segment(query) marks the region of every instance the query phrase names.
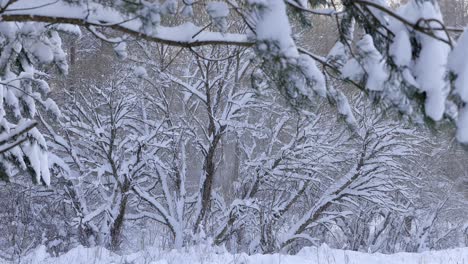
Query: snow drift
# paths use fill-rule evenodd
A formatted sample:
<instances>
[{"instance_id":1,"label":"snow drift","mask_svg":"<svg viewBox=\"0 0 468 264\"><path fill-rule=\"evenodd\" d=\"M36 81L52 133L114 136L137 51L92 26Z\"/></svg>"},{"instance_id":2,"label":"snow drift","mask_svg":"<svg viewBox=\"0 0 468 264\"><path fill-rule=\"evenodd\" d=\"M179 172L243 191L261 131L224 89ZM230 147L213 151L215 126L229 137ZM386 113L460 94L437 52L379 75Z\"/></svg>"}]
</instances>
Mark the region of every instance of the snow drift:
<instances>
[{"instance_id":1,"label":"snow drift","mask_svg":"<svg viewBox=\"0 0 468 264\"><path fill-rule=\"evenodd\" d=\"M73 249L67 253L57 257L52 257L45 251L45 247L41 246L27 256L20 260L20 263L29 264L67 264L110 263L117 264L121 263L144 264L180 264L184 263L197 264L228 264L226 263L239 264L320 264L324 263L331 264L395 264L399 263L412 264L443 264L468 263L468 248L462 248L438 251L429 251L421 253L400 253L388 255L378 253L372 254L344 250L332 249L325 245L318 247L309 247L302 250L296 255L287 255L277 254L261 255L231 254L222 249L200 246L182 249L183 250L162 251L155 249L151 249L127 255L121 256L99 247L91 248L78 247ZM0 263L8 263L10 262L0 260Z\"/></svg>"}]
</instances>

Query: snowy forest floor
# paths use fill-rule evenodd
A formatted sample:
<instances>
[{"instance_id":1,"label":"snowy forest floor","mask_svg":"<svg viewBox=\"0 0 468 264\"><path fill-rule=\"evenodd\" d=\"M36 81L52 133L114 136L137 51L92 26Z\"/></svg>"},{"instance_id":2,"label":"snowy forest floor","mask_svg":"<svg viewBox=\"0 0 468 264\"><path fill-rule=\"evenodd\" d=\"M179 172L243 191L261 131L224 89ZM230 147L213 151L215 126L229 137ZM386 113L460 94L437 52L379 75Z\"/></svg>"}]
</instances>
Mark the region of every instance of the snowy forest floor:
<instances>
[{"instance_id":1,"label":"snowy forest floor","mask_svg":"<svg viewBox=\"0 0 468 264\"><path fill-rule=\"evenodd\" d=\"M119 264L212 264L397 264L401 263L406 264L457 264L468 263L468 248L462 248L439 251L431 251L420 253L399 253L390 255L380 254L371 254L349 251L334 249L330 249L328 246L324 245L317 248L313 247L305 248L296 255L283 255L279 254L265 255L255 255L249 256L245 254L231 254L221 250L207 247L194 247L187 249L169 251L151 250L147 250L127 255L120 256L109 251L103 248L90 248L78 247L58 257L52 257L45 251L45 247L40 247L22 259L13 263L36 264L96 264L100 263ZM12 263L10 262L0 260L0 263Z\"/></svg>"}]
</instances>

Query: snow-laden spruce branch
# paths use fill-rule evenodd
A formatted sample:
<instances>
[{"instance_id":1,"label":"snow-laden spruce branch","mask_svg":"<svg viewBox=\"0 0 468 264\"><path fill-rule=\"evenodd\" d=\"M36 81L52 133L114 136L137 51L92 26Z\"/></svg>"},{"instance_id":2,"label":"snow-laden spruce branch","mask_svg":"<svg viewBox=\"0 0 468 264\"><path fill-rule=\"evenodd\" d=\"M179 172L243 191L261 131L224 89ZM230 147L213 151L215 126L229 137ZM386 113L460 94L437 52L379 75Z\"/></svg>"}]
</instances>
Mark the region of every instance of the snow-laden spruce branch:
<instances>
[{"instance_id":1,"label":"snow-laden spruce branch","mask_svg":"<svg viewBox=\"0 0 468 264\"><path fill-rule=\"evenodd\" d=\"M145 23L139 16L127 16L122 11L93 2L77 4L61 0L41 0L37 1L17 0L6 8L1 13L2 21L23 22L35 22L69 24L77 25L87 27L92 26L110 28L140 38L168 45L184 47L193 47L211 45L224 45L251 46L255 43L249 40L246 34L238 34L206 31L202 28L190 23L169 27L158 25L151 25L154 27L151 31L145 30ZM155 14L147 14L150 15L159 16L159 10L154 10Z\"/></svg>"},{"instance_id":2,"label":"snow-laden spruce branch","mask_svg":"<svg viewBox=\"0 0 468 264\"><path fill-rule=\"evenodd\" d=\"M444 25L443 21L436 21L440 27L429 27L421 26L419 20L415 23L408 19L402 16L393 10L388 7L378 3L372 1L364 0L353 0L353 4L361 5L375 8L394 18L408 26L413 28L419 31L429 31L436 30L455 32L461 33L464 32L464 28L450 27Z\"/></svg>"},{"instance_id":3,"label":"snow-laden spruce branch","mask_svg":"<svg viewBox=\"0 0 468 264\"><path fill-rule=\"evenodd\" d=\"M4 135L0 139L0 153L3 153L8 151L21 144L27 140L27 133L31 130L36 127L37 123L37 122L33 121L29 121L22 124L20 124L16 127L12 129L11 130L9 135L8 136Z\"/></svg>"},{"instance_id":4,"label":"snow-laden spruce branch","mask_svg":"<svg viewBox=\"0 0 468 264\"><path fill-rule=\"evenodd\" d=\"M356 127L346 98L343 93L331 85L330 78L335 78L352 84L377 98L381 98L412 119L421 120L426 116L435 121L447 119L457 123L457 137L460 142L467 141L467 128L466 87L463 76L466 66L462 56L454 55L464 47L464 35L457 42L449 33L462 30L445 26L437 2L414 0L395 9L383 3L372 1L336 1L326 2L333 8L329 10L316 10L303 1L270 0L266 1L215 2L204 5L207 21L200 26L189 22L167 26L163 23L162 17L194 16L192 3L169 0L161 4L142 2L121 1L104 4L96 1L73 2L62 0L40 0L36 1L14 0L3 2L0 13L5 29L2 34L7 37L0 60L3 82L7 83L27 73L32 79L40 79L44 74L37 69L45 65L55 64L64 74L69 70L58 32L78 34L79 30L69 25L86 27L97 38L113 43L116 52L125 58L126 41L130 37L144 39L156 43L190 49L197 54L196 48L213 45L253 48L266 78L270 79L290 102L296 106L312 104L324 97L337 104L338 113L343 114L352 127ZM325 58L312 54L296 45L288 15L293 12L332 17L338 27L339 41ZM33 117L36 112L34 100L40 99L29 87L46 94L48 89L39 83L31 84L21 81L13 86L25 93L14 95L28 106L28 111L20 115ZM367 34L361 39L355 40L354 25ZM21 68L8 67L17 59L23 64ZM237 19L240 26L234 27L229 22ZM54 103L44 101L43 105L46 109ZM112 29L120 33L116 36L105 29ZM10 105L17 106L16 100L7 100ZM17 26L13 31L12 22Z\"/></svg>"}]
</instances>

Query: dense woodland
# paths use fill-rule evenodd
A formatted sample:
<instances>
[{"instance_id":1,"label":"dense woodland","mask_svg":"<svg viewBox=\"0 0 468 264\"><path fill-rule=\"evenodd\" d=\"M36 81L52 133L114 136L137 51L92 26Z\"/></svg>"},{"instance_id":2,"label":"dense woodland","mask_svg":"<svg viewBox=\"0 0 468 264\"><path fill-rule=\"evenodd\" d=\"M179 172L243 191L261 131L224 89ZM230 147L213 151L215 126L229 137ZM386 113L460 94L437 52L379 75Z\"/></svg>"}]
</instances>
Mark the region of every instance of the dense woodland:
<instances>
[{"instance_id":1,"label":"dense woodland","mask_svg":"<svg viewBox=\"0 0 468 264\"><path fill-rule=\"evenodd\" d=\"M468 151L468 101L467 62L468 36L462 32L468 18L468 2L464 0L356 1L321 0L311 1L256 0L211 2L186 0L150 1L56 1L65 8L40 11L44 2L4 0L0 2L0 180L0 258L16 261L39 245L45 245L51 254L58 255L80 245L88 247L101 246L117 252L130 252L153 246L169 249L201 244L224 246L231 252L262 253L295 253L305 246L327 244L332 247L373 253L415 252L468 246ZM83 6L97 6L89 19L78 19L65 10ZM142 22L138 31L110 15L114 9L132 20L135 13ZM186 41L187 34L198 41Z\"/></svg>"}]
</instances>

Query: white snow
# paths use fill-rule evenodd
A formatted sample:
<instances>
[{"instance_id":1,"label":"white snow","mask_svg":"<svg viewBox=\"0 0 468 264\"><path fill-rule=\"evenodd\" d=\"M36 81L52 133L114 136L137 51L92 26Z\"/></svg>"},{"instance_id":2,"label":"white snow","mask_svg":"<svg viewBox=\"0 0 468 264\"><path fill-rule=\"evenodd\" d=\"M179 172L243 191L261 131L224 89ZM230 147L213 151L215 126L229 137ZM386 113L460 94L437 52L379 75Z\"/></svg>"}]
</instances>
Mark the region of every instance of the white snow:
<instances>
[{"instance_id":1,"label":"white snow","mask_svg":"<svg viewBox=\"0 0 468 264\"><path fill-rule=\"evenodd\" d=\"M311 57L307 55L301 54L298 59L298 63L301 68L305 78L308 81L313 80L314 84L311 84L312 90L322 97L326 97L326 86L324 77L318 68L315 62ZM303 84L302 85L298 85L298 87L301 91L301 93L307 95L309 94L310 88ZM313 96L310 95L308 96L312 98Z\"/></svg>"},{"instance_id":2,"label":"white snow","mask_svg":"<svg viewBox=\"0 0 468 264\"><path fill-rule=\"evenodd\" d=\"M47 64L51 63L54 58L53 52L52 51L50 47L41 42L37 42L33 44L32 44L30 48L30 50L35 57L35 58L39 60L40 63Z\"/></svg>"},{"instance_id":3,"label":"white snow","mask_svg":"<svg viewBox=\"0 0 468 264\"><path fill-rule=\"evenodd\" d=\"M149 21L142 25L142 21L129 19L114 9L108 8L93 2L92 7L86 5L74 5L61 1L37 0L33 1L23 0L19 0L11 5L4 13L10 15L46 16L85 20L92 23L101 24L117 24L122 28L137 33L143 33L148 37L158 39L162 41L192 43L203 42L207 41L215 43L219 42L226 43L251 43L246 34L240 34L213 32L205 30L201 32L202 28L189 23L171 27L159 26L160 17L158 12L160 11L158 5L148 5L144 12L144 17L150 17ZM284 12L284 2L277 0L274 1L281 2ZM283 11L283 17L287 16Z\"/></svg>"},{"instance_id":4,"label":"white snow","mask_svg":"<svg viewBox=\"0 0 468 264\"><path fill-rule=\"evenodd\" d=\"M359 63L356 59L352 58L353 59L348 60L344 65L341 72L343 78L345 78L356 81L360 79L364 73L364 71Z\"/></svg>"},{"instance_id":5,"label":"white snow","mask_svg":"<svg viewBox=\"0 0 468 264\"><path fill-rule=\"evenodd\" d=\"M228 26L227 17L229 14L229 8L227 4L223 2L209 2L206 7L206 10L215 26L223 32L227 30Z\"/></svg>"},{"instance_id":6,"label":"white snow","mask_svg":"<svg viewBox=\"0 0 468 264\"><path fill-rule=\"evenodd\" d=\"M343 43L338 41L335 44L328 54L327 56L327 60L330 61L332 61L336 63L341 66L345 64L348 58L345 47Z\"/></svg>"},{"instance_id":7,"label":"white snow","mask_svg":"<svg viewBox=\"0 0 468 264\"><path fill-rule=\"evenodd\" d=\"M136 66L134 70L134 74L135 74L137 78L143 78L143 79L148 77L148 76L147 72L145 68L141 66Z\"/></svg>"},{"instance_id":8,"label":"white snow","mask_svg":"<svg viewBox=\"0 0 468 264\"><path fill-rule=\"evenodd\" d=\"M457 122L457 134L456 136L458 141L462 143L468 143L468 106L464 106L459 112Z\"/></svg>"},{"instance_id":9,"label":"white snow","mask_svg":"<svg viewBox=\"0 0 468 264\"><path fill-rule=\"evenodd\" d=\"M285 4L283 0L249 0L248 2L252 5L258 5L262 11L261 18L257 21L256 28L257 41L273 42L279 49L280 54L286 57L298 57L298 52L291 36L291 28L286 12Z\"/></svg>"},{"instance_id":10,"label":"white snow","mask_svg":"<svg viewBox=\"0 0 468 264\"><path fill-rule=\"evenodd\" d=\"M452 51L449 56L448 63L448 67L450 71L454 74L456 78L454 83L455 87L455 93L459 95L462 101L466 104L468 103L468 66L466 49L468 46L468 34L466 28L464 32L459 39L456 46ZM459 142L464 143L468 143L468 108L466 105L461 109L459 110L457 124L457 138Z\"/></svg>"},{"instance_id":11,"label":"white snow","mask_svg":"<svg viewBox=\"0 0 468 264\"><path fill-rule=\"evenodd\" d=\"M390 49L390 54L393 58L394 59L394 63L398 66L407 66L411 63L412 50L410 41L409 36L406 30L400 30L396 35L393 43L391 44Z\"/></svg>"},{"instance_id":12,"label":"white snow","mask_svg":"<svg viewBox=\"0 0 468 264\"><path fill-rule=\"evenodd\" d=\"M445 109L445 104L447 95L446 67L450 49L449 45L440 40L447 40L447 37L443 31L435 31L434 35L439 39L427 35L422 33L417 33L416 38L421 44L421 49L418 57L411 67L414 75L421 91L426 93L425 109L426 115L436 121L440 120L443 116ZM403 16L413 23L417 23L421 19L443 21L442 15L437 3L427 2L420 3L415 1L411 1L398 10L399 15ZM395 44L399 47L393 47L393 49L400 48L402 49L397 56L398 62L403 63L407 62L408 54L410 51L404 35L399 37L403 39L397 38ZM391 26L393 32L399 32L407 29L401 22L394 20ZM429 25L436 27L439 25L435 22L430 22Z\"/></svg>"},{"instance_id":13,"label":"white snow","mask_svg":"<svg viewBox=\"0 0 468 264\"><path fill-rule=\"evenodd\" d=\"M209 2L206 7L206 9L210 17L212 18L227 17L229 14L229 10L228 5L224 2Z\"/></svg>"},{"instance_id":14,"label":"white snow","mask_svg":"<svg viewBox=\"0 0 468 264\"><path fill-rule=\"evenodd\" d=\"M184 5L181 12L182 15L188 17L192 17L193 15L193 10L192 6L194 2L194 0L187 0L183 1Z\"/></svg>"},{"instance_id":15,"label":"white snow","mask_svg":"<svg viewBox=\"0 0 468 264\"><path fill-rule=\"evenodd\" d=\"M200 246L169 251L162 251L154 248L150 248L136 253L121 256L99 247L91 248L85 248L81 246L73 249L67 253L58 257L51 257L45 250L44 246L39 247L22 259L22 263L35 264L66 264L111 263L126 263L141 264L145 263L158 264L181 264L185 263L196 264L224 264L228 263L247 264L319 264L323 263L332 264L448 264L468 263L468 248L462 248L439 251L429 251L421 253L400 253L388 255L378 253L372 254L343 250L329 248L326 244L319 247L310 247L302 249L297 255L269 254L265 255L230 254L223 249ZM0 263L10 263L5 261L0 261Z\"/></svg>"},{"instance_id":16,"label":"white snow","mask_svg":"<svg viewBox=\"0 0 468 264\"><path fill-rule=\"evenodd\" d=\"M166 0L162 5L162 10L163 14L176 14L177 12L177 10L178 4L176 0Z\"/></svg>"},{"instance_id":17,"label":"white snow","mask_svg":"<svg viewBox=\"0 0 468 264\"><path fill-rule=\"evenodd\" d=\"M42 102L46 109L47 110L49 111L57 117L59 117L61 116L61 112L59 107L57 105L55 101L50 98L47 98L46 100Z\"/></svg>"},{"instance_id":18,"label":"white snow","mask_svg":"<svg viewBox=\"0 0 468 264\"><path fill-rule=\"evenodd\" d=\"M365 35L357 44L358 49L359 53L363 58L362 62L362 66L367 74L366 88L372 91L382 91L384 88L384 83L388 78L388 74L385 68L383 58L382 56L375 47L372 37L369 35Z\"/></svg>"},{"instance_id":19,"label":"white snow","mask_svg":"<svg viewBox=\"0 0 468 264\"><path fill-rule=\"evenodd\" d=\"M468 102L468 59L467 55L468 41L468 34L466 29L465 31L459 39L455 47L449 55L448 68L456 74L455 86L455 90L457 94L459 94L461 98L464 102Z\"/></svg>"},{"instance_id":20,"label":"white snow","mask_svg":"<svg viewBox=\"0 0 468 264\"><path fill-rule=\"evenodd\" d=\"M126 42L121 42L119 43L113 47L114 50L117 56L121 59L125 59L127 56L128 55L127 50L127 46Z\"/></svg>"}]
</instances>

